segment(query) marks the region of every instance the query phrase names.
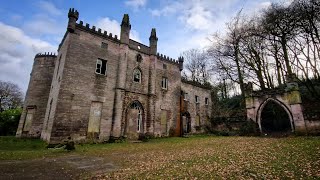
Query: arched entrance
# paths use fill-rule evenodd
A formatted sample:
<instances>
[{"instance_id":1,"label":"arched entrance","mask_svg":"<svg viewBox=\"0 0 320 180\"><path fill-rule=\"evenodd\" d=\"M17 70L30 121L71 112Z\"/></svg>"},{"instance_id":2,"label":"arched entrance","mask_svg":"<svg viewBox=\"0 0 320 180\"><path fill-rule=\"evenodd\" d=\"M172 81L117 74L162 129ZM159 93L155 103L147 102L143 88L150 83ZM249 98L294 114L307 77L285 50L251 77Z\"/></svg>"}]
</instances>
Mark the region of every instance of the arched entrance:
<instances>
[{"instance_id":1,"label":"arched entrance","mask_svg":"<svg viewBox=\"0 0 320 180\"><path fill-rule=\"evenodd\" d=\"M300 95L298 83L288 79L285 85L278 88L272 89L267 89L259 91L253 91L252 83L245 84L244 89L245 98L247 115L247 119L251 121L255 121L259 126L261 132L264 133L264 131L285 131L288 127L288 118L292 132L306 133L306 123L304 119L302 106L301 103L302 103ZM277 112L271 114L272 109L268 106L280 108ZM286 120L275 121L276 119L281 117ZM268 120L269 115L274 118ZM269 105L267 104L272 101ZM265 109L264 113L262 111ZM283 112L285 111L287 115Z\"/></svg>"},{"instance_id":2,"label":"arched entrance","mask_svg":"<svg viewBox=\"0 0 320 180\"><path fill-rule=\"evenodd\" d=\"M294 128L292 119L292 115L290 111L285 105L278 101L270 98L271 99L267 99L264 103L262 103L258 111L257 121L259 125L260 131L265 134L287 134L294 131L293 127Z\"/></svg>"},{"instance_id":3,"label":"arched entrance","mask_svg":"<svg viewBox=\"0 0 320 180\"><path fill-rule=\"evenodd\" d=\"M142 104L138 101L133 101L129 106L127 109L126 118L125 135L126 135L128 139L138 139L140 133L144 133L144 110Z\"/></svg>"},{"instance_id":4,"label":"arched entrance","mask_svg":"<svg viewBox=\"0 0 320 180\"><path fill-rule=\"evenodd\" d=\"M192 132L191 131L191 117L189 113L190 112L185 112L183 113L182 114L182 133L181 133L182 135L188 133Z\"/></svg>"}]
</instances>

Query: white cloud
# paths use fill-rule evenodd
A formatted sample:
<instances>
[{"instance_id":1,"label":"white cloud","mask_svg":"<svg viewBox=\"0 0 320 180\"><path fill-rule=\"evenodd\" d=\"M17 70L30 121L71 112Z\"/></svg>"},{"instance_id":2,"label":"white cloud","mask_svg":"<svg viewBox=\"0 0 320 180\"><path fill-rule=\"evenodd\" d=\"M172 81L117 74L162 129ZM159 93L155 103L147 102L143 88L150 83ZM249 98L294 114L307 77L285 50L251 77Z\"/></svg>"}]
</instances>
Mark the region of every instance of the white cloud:
<instances>
[{"instance_id":1,"label":"white cloud","mask_svg":"<svg viewBox=\"0 0 320 180\"><path fill-rule=\"evenodd\" d=\"M183 10L185 7L183 3L178 1L171 1L170 3L166 5L161 9L154 9L150 10L152 16L169 16L177 13L183 11Z\"/></svg>"},{"instance_id":2,"label":"white cloud","mask_svg":"<svg viewBox=\"0 0 320 180\"><path fill-rule=\"evenodd\" d=\"M51 14L54 15L61 15L62 13L62 11L55 6L55 5L50 2L44 1L40 1L38 5L41 10Z\"/></svg>"},{"instance_id":3,"label":"white cloud","mask_svg":"<svg viewBox=\"0 0 320 180\"><path fill-rule=\"evenodd\" d=\"M36 53L48 51L53 52L57 51L57 45L53 45L49 43L39 39L32 38L24 33L21 29L11 26L5 24L0 22L0 73L0 79L4 81L10 81L17 84L26 92L29 80L29 75L31 71L34 57Z\"/></svg>"},{"instance_id":4,"label":"white cloud","mask_svg":"<svg viewBox=\"0 0 320 180\"><path fill-rule=\"evenodd\" d=\"M97 27L101 28L103 30L108 31L106 32L110 33L117 35L120 39L120 32L121 28L120 27L120 23L118 21L109 19L108 17L104 17L104 18L99 19L96 24L97 24ZM136 30L132 29L131 28L130 35L130 39L132 39L136 41L141 42L139 37L139 33Z\"/></svg>"},{"instance_id":5,"label":"white cloud","mask_svg":"<svg viewBox=\"0 0 320 180\"><path fill-rule=\"evenodd\" d=\"M59 34L59 35L63 34L66 30L66 28L67 20L65 19L61 22L60 20L58 23L57 19L46 16L48 15L42 14L38 14L34 16L33 17L30 21L26 21L23 26L23 29L27 31L29 33L35 35L39 35L48 34L52 35L52 34L56 35ZM63 23L64 25L61 24Z\"/></svg>"},{"instance_id":6,"label":"white cloud","mask_svg":"<svg viewBox=\"0 0 320 180\"><path fill-rule=\"evenodd\" d=\"M189 28L197 30L207 30L212 27L213 16L211 12L199 4L195 4L193 7L185 11L185 12L179 19Z\"/></svg>"},{"instance_id":7,"label":"white cloud","mask_svg":"<svg viewBox=\"0 0 320 180\"><path fill-rule=\"evenodd\" d=\"M133 8L135 10L139 9L140 8L145 6L147 2L147 0L128 0L125 2L125 6L126 5Z\"/></svg>"}]
</instances>

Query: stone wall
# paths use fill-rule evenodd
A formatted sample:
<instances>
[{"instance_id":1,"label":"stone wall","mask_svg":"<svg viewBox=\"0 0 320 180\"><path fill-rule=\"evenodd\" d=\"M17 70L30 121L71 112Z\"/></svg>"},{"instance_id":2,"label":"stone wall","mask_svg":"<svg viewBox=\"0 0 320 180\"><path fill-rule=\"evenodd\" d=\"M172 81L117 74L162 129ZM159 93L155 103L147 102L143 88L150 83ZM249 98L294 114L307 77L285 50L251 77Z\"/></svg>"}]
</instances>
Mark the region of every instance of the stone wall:
<instances>
[{"instance_id":1,"label":"stone wall","mask_svg":"<svg viewBox=\"0 0 320 180\"><path fill-rule=\"evenodd\" d=\"M211 99L211 91L208 89L203 88L195 86L191 84L183 82L181 85L181 89L183 92L183 94L188 93L187 100L185 97L184 100L184 110L182 111L189 113L191 118L191 132L193 133L197 132L196 126L200 126L204 125L209 122L209 118L211 115L211 108L212 104ZM198 125L196 121L196 116L199 116L200 120L200 124ZM199 96L199 102L197 103L196 104L195 96ZM208 104L205 104L205 98L208 98ZM202 131L201 129L200 132Z\"/></svg>"}]
</instances>

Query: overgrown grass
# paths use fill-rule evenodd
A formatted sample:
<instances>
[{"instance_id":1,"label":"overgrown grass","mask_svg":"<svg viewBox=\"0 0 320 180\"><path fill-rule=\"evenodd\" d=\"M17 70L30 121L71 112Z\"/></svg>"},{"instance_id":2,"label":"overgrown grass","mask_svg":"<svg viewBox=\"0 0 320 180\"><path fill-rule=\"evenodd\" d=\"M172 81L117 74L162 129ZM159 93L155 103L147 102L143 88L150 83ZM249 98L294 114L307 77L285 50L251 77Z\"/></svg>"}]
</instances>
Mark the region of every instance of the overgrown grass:
<instances>
[{"instance_id":1,"label":"overgrown grass","mask_svg":"<svg viewBox=\"0 0 320 180\"><path fill-rule=\"evenodd\" d=\"M58 154L62 154L65 152L60 150L55 151L51 151L46 149L47 144L39 139L23 139L10 136L0 136L0 160L15 160L32 159L45 157L50 156L57 156Z\"/></svg>"},{"instance_id":2,"label":"overgrown grass","mask_svg":"<svg viewBox=\"0 0 320 180\"><path fill-rule=\"evenodd\" d=\"M144 143L132 143L94 144L76 145L76 151L72 152L49 150L45 150L45 143L38 140L28 140L0 137L0 159L32 159L42 157L51 157L69 155L89 156L102 157L116 164L118 168L116 171L106 173L92 174L98 178L127 179L127 178L140 179L174 179L179 178L196 179L219 179L223 178L246 179L276 179L291 178L298 179L302 178L315 179L320 179L320 137L296 137L278 138L256 137L231 137L198 136L186 138L173 138L153 139Z\"/></svg>"}]
</instances>

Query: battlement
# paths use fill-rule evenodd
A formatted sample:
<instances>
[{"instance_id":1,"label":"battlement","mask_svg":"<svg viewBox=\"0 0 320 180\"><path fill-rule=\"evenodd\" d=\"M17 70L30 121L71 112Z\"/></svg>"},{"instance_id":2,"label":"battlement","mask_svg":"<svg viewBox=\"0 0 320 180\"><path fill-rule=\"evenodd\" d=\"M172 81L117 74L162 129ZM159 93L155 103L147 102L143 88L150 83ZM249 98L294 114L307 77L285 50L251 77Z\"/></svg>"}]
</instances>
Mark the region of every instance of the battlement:
<instances>
[{"instance_id":1,"label":"battlement","mask_svg":"<svg viewBox=\"0 0 320 180\"><path fill-rule=\"evenodd\" d=\"M57 55L55 53L51 52L46 52L44 53L39 53L35 55L35 58L44 57L57 57Z\"/></svg>"},{"instance_id":2,"label":"battlement","mask_svg":"<svg viewBox=\"0 0 320 180\"><path fill-rule=\"evenodd\" d=\"M157 53L157 58L160 60L166 61L170 63L177 64L179 64L179 61L175 60L176 59L171 58L168 56L161 54Z\"/></svg>"},{"instance_id":3,"label":"battlement","mask_svg":"<svg viewBox=\"0 0 320 180\"><path fill-rule=\"evenodd\" d=\"M73 8L70 8L68 14L69 19L70 17L74 17L74 18L78 19L79 15L79 12Z\"/></svg>"},{"instance_id":4,"label":"battlement","mask_svg":"<svg viewBox=\"0 0 320 180\"><path fill-rule=\"evenodd\" d=\"M117 35L112 36L114 35L112 33L109 33L109 35L107 31L102 31L100 28L96 29L96 26L94 26L90 27L90 24L87 23L84 25L83 21L80 21L80 23L78 23L77 22L76 27L91 33L95 35L97 35L104 38L117 42L120 42L120 40L119 40Z\"/></svg>"}]
</instances>

